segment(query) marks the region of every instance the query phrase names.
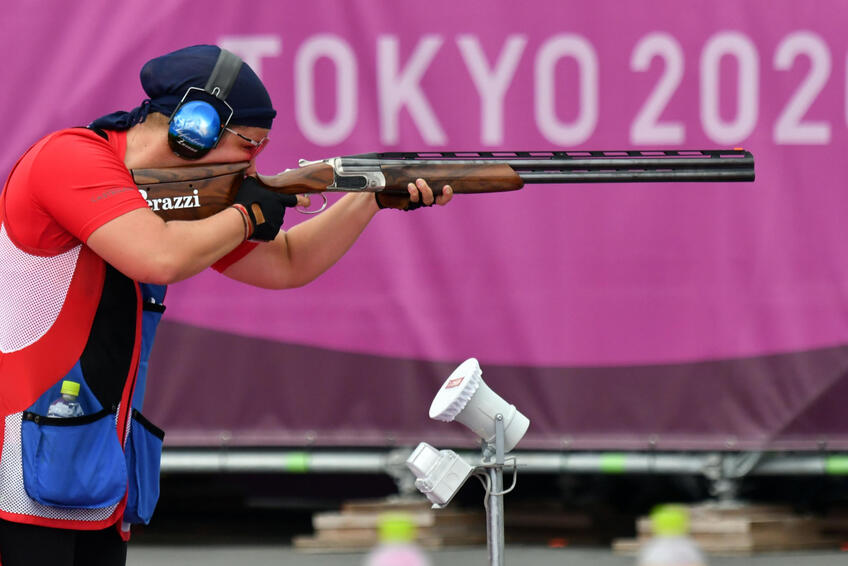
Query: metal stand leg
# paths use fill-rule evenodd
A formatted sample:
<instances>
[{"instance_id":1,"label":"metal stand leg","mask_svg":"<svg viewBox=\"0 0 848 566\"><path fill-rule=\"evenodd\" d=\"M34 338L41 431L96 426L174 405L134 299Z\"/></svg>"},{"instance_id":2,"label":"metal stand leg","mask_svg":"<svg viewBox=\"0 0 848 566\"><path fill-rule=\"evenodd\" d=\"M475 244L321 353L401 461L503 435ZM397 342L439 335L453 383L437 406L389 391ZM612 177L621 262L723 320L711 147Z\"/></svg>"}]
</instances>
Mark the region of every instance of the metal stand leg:
<instances>
[{"instance_id":1,"label":"metal stand leg","mask_svg":"<svg viewBox=\"0 0 848 566\"><path fill-rule=\"evenodd\" d=\"M504 442L504 424L502 415L498 414L495 418L495 427L496 433L495 437L494 454L492 454L492 445L483 446L483 461L490 465L486 470L490 483L490 491L487 502L487 535L489 562L492 566L504 566L504 515L503 492ZM494 462L490 461L494 455Z\"/></svg>"},{"instance_id":2,"label":"metal stand leg","mask_svg":"<svg viewBox=\"0 0 848 566\"><path fill-rule=\"evenodd\" d=\"M489 563L493 566L504 566L504 561L503 553L504 549L503 495L497 495L493 492L499 493L503 489L502 474L502 469L490 468L488 472L492 487L493 493L489 497L487 523L487 531Z\"/></svg>"}]
</instances>

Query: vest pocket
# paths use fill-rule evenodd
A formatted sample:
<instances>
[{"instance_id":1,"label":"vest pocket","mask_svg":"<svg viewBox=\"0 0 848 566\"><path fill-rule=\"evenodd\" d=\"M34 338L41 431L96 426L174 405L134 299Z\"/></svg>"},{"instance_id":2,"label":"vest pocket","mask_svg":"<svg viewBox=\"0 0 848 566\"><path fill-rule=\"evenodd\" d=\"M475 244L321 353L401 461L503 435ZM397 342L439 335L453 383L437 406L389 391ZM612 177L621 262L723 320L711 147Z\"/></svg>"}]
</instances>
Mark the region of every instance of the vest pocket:
<instances>
[{"instance_id":1,"label":"vest pocket","mask_svg":"<svg viewBox=\"0 0 848 566\"><path fill-rule=\"evenodd\" d=\"M49 418L30 412L24 412L22 416L22 453L24 486L29 497L46 506L81 509L90 509L108 507L120 501L126 493L127 477L126 463L115 428L115 412L104 410L94 414L68 418Z\"/></svg>"},{"instance_id":2,"label":"vest pocket","mask_svg":"<svg viewBox=\"0 0 848 566\"><path fill-rule=\"evenodd\" d=\"M159 498L160 488L159 481L162 447L165 433L149 421L138 411L133 408L130 432L125 446L126 464L129 480L127 502L123 520L128 523L137 524L145 524L149 523Z\"/></svg>"}]
</instances>

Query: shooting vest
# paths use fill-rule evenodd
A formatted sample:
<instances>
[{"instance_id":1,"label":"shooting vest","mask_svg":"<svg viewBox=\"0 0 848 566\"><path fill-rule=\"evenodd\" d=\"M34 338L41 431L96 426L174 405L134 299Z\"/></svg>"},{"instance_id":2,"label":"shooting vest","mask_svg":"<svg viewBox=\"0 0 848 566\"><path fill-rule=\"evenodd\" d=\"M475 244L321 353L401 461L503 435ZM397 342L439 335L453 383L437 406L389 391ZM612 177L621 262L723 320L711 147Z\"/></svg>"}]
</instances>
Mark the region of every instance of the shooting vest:
<instances>
[{"instance_id":1,"label":"shooting vest","mask_svg":"<svg viewBox=\"0 0 848 566\"><path fill-rule=\"evenodd\" d=\"M161 312L166 287L139 284L124 276L83 245L51 257L31 254L17 246L5 227L5 193L0 196L0 409L4 418L0 467L0 518L17 522L72 529L100 529L124 520L124 531L128 537L129 523L147 523L158 498L158 477L163 433L140 415L148 357ZM60 395L61 382L66 379L81 383L79 399L85 415L71 418L46 418L48 405Z\"/></svg>"}]
</instances>

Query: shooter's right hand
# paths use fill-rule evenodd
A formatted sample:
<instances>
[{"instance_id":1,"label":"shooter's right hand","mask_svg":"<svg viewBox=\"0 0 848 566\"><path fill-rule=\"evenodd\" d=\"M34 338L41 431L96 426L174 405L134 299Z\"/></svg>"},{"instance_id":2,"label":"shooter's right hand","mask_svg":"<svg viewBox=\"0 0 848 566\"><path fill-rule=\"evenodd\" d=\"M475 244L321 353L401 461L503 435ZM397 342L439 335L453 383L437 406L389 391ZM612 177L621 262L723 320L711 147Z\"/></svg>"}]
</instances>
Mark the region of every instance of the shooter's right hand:
<instances>
[{"instance_id":1,"label":"shooter's right hand","mask_svg":"<svg viewBox=\"0 0 848 566\"><path fill-rule=\"evenodd\" d=\"M286 207L294 207L299 203L296 195L283 194L265 189L255 177L245 177L236 195L234 205L241 205L247 213L251 225L249 239L260 241L272 241L278 235L283 223Z\"/></svg>"}]
</instances>

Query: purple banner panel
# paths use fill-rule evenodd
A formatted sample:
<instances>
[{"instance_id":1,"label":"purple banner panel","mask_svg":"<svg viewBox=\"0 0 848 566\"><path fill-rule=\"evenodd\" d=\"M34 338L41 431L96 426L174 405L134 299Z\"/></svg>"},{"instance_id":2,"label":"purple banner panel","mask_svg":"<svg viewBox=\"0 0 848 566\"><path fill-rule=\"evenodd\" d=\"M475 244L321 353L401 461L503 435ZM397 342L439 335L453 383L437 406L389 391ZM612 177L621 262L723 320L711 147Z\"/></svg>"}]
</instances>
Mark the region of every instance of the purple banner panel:
<instances>
[{"instance_id":1,"label":"purple banner panel","mask_svg":"<svg viewBox=\"0 0 848 566\"><path fill-rule=\"evenodd\" d=\"M795 404L826 399L839 385L845 367L827 356L848 344L848 255L845 251L848 96L848 41L844 30L848 6L843 0L580 1L345 1L165 2L152 9L148 2L20 0L5 4L0 24L0 45L7 54L0 94L0 126L7 136L0 152L0 170L5 175L26 148L51 129L82 125L105 113L134 107L144 99L137 72L149 58L193 43L217 43L240 54L265 80L278 113L270 144L257 163L262 174L297 167L297 161L376 151L747 148L756 156L757 178L754 183L531 185L508 195L458 195L448 207L405 213L382 210L346 256L326 274L303 288L279 292L249 288L210 271L170 287L167 314L174 336L156 346L163 378L196 385L207 375L169 348L183 333L206 332L326 355L398 362L388 368L413 388L416 407L430 399L408 364L423 364L433 383L446 367L473 356L485 367L519 368L542 445L572 429L557 410L578 416L580 406L564 409L551 398L607 401L609 391L629 391L622 403L653 384L653 367L680 385L678 404L663 405L686 413L704 399L732 411L717 414L723 425L694 427L689 443L737 434L754 445L789 426L812 447L818 421ZM654 421L656 406L636 404L585 421L597 430L636 431L638 444L658 430L673 431L680 419ZM286 373L291 398L320 394L341 376L316 359L308 374ZM356 438L368 426L383 430L367 403L336 432ZM213 378L237 385L243 365L220 366ZM269 407L267 426L280 439L291 425ZM827 364L799 363L811 352L826 352ZM757 421L764 398L780 409ZM832 416L822 416L821 429L834 431ZM286 226L307 220L291 211ZM729 360L761 360L751 364L723 366ZM183 390L169 407L186 404ZM349 378L368 383L368 372Z\"/></svg>"},{"instance_id":2,"label":"purple banner panel","mask_svg":"<svg viewBox=\"0 0 848 566\"><path fill-rule=\"evenodd\" d=\"M171 3L152 11L145 2L107 3L17 2L5 8L0 37L6 52L26 55L7 59L2 94L4 131L9 132L0 159L4 171L27 145L49 129L86 123L95 116L141 102L137 70L151 56L191 43L218 42L241 54L266 79L279 112L269 149L259 160L260 170L270 173L297 165L295 160L390 149L705 148L743 146L756 154L758 177L754 184L530 186L515 194L459 197L449 208L410 215L382 213L334 271L302 290L272 294L227 284L211 273L174 287L169 315L175 320L293 343L405 357L455 359L471 354L500 363L603 364L701 359L785 351L843 343L848 335L848 256L842 252L846 127L844 3L838 0L802 3L792 1L576 2L553 0L517 4L506 2L252 2L250 7L223 1ZM258 304L277 323L258 328L247 313Z\"/></svg>"}]
</instances>

